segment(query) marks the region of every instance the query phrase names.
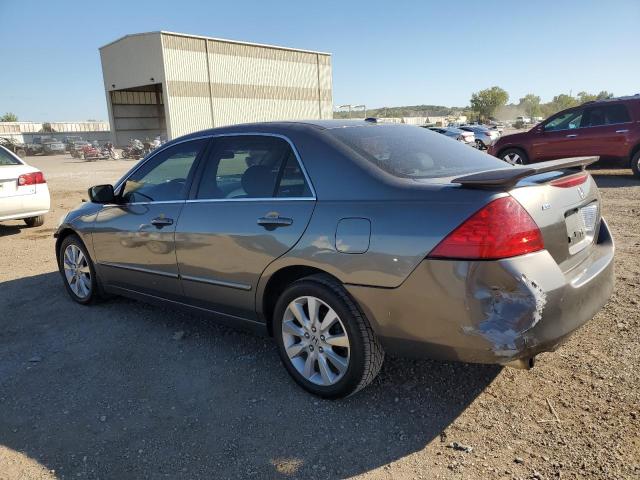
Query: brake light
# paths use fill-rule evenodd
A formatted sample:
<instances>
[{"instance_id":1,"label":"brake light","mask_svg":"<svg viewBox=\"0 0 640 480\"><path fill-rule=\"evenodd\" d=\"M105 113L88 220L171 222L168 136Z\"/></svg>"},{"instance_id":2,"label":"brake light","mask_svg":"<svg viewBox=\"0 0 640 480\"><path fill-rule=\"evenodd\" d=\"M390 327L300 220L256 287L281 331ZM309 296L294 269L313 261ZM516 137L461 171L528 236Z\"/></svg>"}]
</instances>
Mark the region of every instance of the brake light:
<instances>
[{"instance_id":1,"label":"brake light","mask_svg":"<svg viewBox=\"0 0 640 480\"><path fill-rule=\"evenodd\" d=\"M34 173L29 173L18 176L18 185L21 186L29 185L42 184L47 183L42 172L32 172Z\"/></svg>"},{"instance_id":2,"label":"brake light","mask_svg":"<svg viewBox=\"0 0 640 480\"><path fill-rule=\"evenodd\" d=\"M525 209L512 196L506 196L492 201L465 221L439 243L430 253L427 257L434 258L473 259L482 260L506 258L542 250L544 246L542 235L539 228Z\"/></svg>"},{"instance_id":3,"label":"brake light","mask_svg":"<svg viewBox=\"0 0 640 480\"><path fill-rule=\"evenodd\" d=\"M585 182L589 176L589 172L582 172L577 174L561 178L550 182L550 185L557 187L564 188L568 188L576 186L581 184Z\"/></svg>"}]
</instances>

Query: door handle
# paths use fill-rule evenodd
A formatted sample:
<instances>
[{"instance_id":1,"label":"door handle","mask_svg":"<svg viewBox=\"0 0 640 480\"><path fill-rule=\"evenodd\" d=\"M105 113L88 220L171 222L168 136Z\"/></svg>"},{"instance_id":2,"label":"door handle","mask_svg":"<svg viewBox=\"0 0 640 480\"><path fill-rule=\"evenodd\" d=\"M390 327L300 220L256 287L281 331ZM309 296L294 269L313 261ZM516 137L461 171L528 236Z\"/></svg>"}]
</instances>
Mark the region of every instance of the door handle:
<instances>
[{"instance_id":1,"label":"door handle","mask_svg":"<svg viewBox=\"0 0 640 480\"><path fill-rule=\"evenodd\" d=\"M261 217L257 219L257 224L268 228L274 228L282 226L288 226L293 223L293 219L285 217L275 216L264 216L266 217Z\"/></svg>"},{"instance_id":2,"label":"door handle","mask_svg":"<svg viewBox=\"0 0 640 480\"><path fill-rule=\"evenodd\" d=\"M157 227L157 228L161 228L165 226L168 226L173 224L173 219L169 218L162 217L158 217L151 220L151 224Z\"/></svg>"},{"instance_id":3,"label":"door handle","mask_svg":"<svg viewBox=\"0 0 640 480\"><path fill-rule=\"evenodd\" d=\"M620 130L616 130L615 134L616 133L627 133L630 131L627 129L622 129Z\"/></svg>"},{"instance_id":4,"label":"door handle","mask_svg":"<svg viewBox=\"0 0 640 480\"><path fill-rule=\"evenodd\" d=\"M577 134L570 134L566 135L566 138L574 138L578 136Z\"/></svg>"}]
</instances>

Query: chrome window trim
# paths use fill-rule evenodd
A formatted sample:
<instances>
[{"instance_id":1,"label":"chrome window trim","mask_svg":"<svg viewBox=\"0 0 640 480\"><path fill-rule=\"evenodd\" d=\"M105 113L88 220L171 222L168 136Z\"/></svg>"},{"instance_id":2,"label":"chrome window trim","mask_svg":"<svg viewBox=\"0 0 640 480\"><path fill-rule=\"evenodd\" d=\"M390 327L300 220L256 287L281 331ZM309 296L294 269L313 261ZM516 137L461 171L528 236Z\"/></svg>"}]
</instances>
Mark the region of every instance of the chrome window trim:
<instances>
[{"instance_id":1,"label":"chrome window trim","mask_svg":"<svg viewBox=\"0 0 640 480\"><path fill-rule=\"evenodd\" d=\"M315 189L304 164L295 145L287 136L275 133L259 132L234 132L230 133L225 133L204 135L190 138L175 142L155 150L124 177L119 180L114 186L114 191L116 191L137 171L144 165L157 155L174 146L191 141L206 139L212 139L224 137L251 136L260 136L280 138L286 141L291 148L296 158L305 179L311 192L311 197L276 197L254 198L220 199L190 199L169 201L147 202L138 202L123 204L119 204L120 206L149 204L174 203L181 203L186 201L187 203L221 201L242 201L289 200L317 200L317 195Z\"/></svg>"},{"instance_id":2,"label":"chrome window trim","mask_svg":"<svg viewBox=\"0 0 640 480\"><path fill-rule=\"evenodd\" d=\"M277 201L281 202L284 201L314 201L317 199L313 197L261 197L259 198L233 198L211 199L194 199L186 200L186 203L209 203L216 202L214 203L227 202L240 202Z\"/></svg>"}]
</instances>

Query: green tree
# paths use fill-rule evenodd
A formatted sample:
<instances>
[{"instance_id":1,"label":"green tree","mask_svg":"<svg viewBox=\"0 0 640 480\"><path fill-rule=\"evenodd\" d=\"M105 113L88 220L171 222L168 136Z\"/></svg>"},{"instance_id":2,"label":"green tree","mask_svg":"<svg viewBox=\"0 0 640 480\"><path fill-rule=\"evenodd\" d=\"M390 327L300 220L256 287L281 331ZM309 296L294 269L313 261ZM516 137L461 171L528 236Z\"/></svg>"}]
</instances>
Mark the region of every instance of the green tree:
<instances>
[{"instance_id":1,"label":"green tree","mask_svg":"<svg viewBox=\"0 0 640 480\"><path fill-rule=\"evenodd\" d=\"M0 122L18 122L18 116L11 112L6 113L0 117Z\"/></svg>"},{"instance_id":2,"label":"green tree","mask_svg":"<svg viewBox=\"0 0 640 480\"><path fill-rule=\"evenodd\" d=\"M612 98L614 97L614 94L605 90L602 90L597 96L597 100L600 100Z\"/></svg>"},{"instance_id":3,"label":"green tree","mask_svg":"<svg viewBox=\"0 0 640 480\"><path fill-rule=\"evenodd\" d=\"M577 94L577 97L578 103L582 104L587 102L594 101L598 99L598 95L589 93L584 91L582 91Z\"/></svg>"},{"instance_id":4,"label":"green tree","mask_svg":"<svg viewBox=\"0 0 640 480\"><path fill-rule=\"evenodd\" d=\"M506 104L509 98L508 93L503 89L494 85L493 87L476 92L472 94L470 102L471 108L477 113L482 121L493 116L496 110Z\"/></svg>"},{"instance_id":5,"label":"green tree","mask_svg":"<svg viewBox=\"0 0 640 480\"><path fill-rule=\"evenodd\" d=\"M541 101L540 97L530 93L519 99L519 106L524 109L526 115L530 118L532 118L540 115L541 111L540 107Z\"/></svg>"},{"instance_id":6,"label":"green tree","mask_svg":"<svg viewBox=\"0 0 640 480\"><path fill-rule=\"evenodd\" d=\"M570 95L564 94L560 94L553 97L551 104L552 109L554 113L569 108L576 106L579 104L577 99Z\"/></svg>"}]
</instances>

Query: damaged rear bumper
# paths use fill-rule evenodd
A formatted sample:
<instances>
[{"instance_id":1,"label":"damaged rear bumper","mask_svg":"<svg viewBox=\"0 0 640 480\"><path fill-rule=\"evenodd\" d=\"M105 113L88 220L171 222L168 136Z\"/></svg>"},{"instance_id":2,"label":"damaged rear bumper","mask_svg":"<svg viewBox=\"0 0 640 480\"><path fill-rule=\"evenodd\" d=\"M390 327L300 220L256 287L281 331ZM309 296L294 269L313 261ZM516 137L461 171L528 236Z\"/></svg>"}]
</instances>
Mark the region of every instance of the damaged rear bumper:
<instances>
[{"instance_id":1,"label":"damaged rear bumper","mask_svg":"<svg viewBox=\"0 0 640 480\"><path fill-rule=\"evenodd\" d=\"M610 298L614 284L614 243L604 218L601 223L597 241L586 258L565 273L546 250L518 257L494 261L424 260L398 288L384 289L352 285L346 286L367 316L386 350L394 354L470 362L507 364L515 360L530 358L541 352L554 350L567 336L594 316Z\"/></svg>"}]
</instances>

